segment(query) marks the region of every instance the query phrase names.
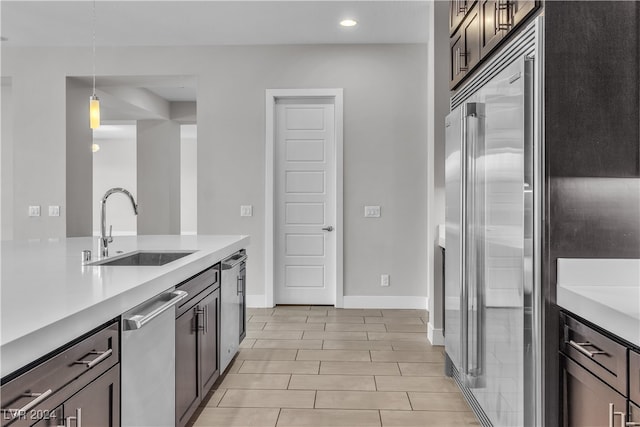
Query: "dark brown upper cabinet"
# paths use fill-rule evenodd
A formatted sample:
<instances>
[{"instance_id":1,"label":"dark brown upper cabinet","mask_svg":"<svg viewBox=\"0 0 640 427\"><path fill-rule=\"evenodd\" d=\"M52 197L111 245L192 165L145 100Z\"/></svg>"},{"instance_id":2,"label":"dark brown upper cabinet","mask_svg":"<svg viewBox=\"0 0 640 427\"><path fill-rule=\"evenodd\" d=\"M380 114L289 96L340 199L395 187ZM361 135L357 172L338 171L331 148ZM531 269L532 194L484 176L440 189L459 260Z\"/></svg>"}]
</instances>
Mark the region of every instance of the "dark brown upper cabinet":
<instances>
[{"instance_id":1,"label":"dark brown upper cabinet","mask_svg":"<svg viewBox=\"0 0 640 427\"><path fill-rule=\"evenodd\" d=\"M530 13L534 11L536 7L536 0L517 0L511 2L511 13L513 25L515 27L521 22L528 17Z\"/></svg>"},{"instance_id":2,"label":"dark brown upper cabinet","mask_svg":"<svg viewBox=\"0 0 640 427\"><path fill-rule=\"evenodd\" d=\"M455 87L467 74L471 70L477 65L480 59L480 19L477 5L474 5L464 19L462 24L450 39L450 84L451 88Z\"/></svg>"},{"instance_id":3,"label":"dark brown upper cabinet","mask_svg":"<svg viewBox=\"0 0 640 427\"><path fill-rule=\"evenodd\" d=\"M510 4L508 0L481 0L480 4L481 26L480 32L481 56L486 56L505 36L513 25L510 12L511 8Z\"/></svg>"},{"instance_id":4,"label":"dark brown upper cabinet","mask_svg":"<svg viewBox=\"0 0 640 427\"><path fill-rule=\"evenodd\" d=\"M454 89L486 58L506 39L513 33L515 29L529 17L535 10L538 4L535 0L480 0L476 3L469 0L450 0L450 88Z\"/></svg>"},{"instance_id":5,"label":"dark brown upper cabinet","mask_svg":"<svg viewBox=\"0 0 640 427\"><path fill-rule=\"evenodd\" d=\"M476 0L450 0L450 35L452 35L458 28L467 14L475 4Z\"/></svg>"}]
</instances>

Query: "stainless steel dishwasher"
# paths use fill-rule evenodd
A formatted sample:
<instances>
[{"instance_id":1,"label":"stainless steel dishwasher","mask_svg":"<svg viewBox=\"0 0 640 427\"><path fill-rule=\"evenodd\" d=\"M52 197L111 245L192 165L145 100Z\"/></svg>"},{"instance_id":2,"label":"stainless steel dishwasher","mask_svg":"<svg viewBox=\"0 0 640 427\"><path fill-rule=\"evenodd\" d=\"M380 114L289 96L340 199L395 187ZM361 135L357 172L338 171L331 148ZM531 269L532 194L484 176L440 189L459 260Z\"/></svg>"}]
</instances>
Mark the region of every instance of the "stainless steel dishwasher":
<instances>
[{"instance_id":1,"label":"stainless steel dishwasher","mask_svg":"<svg viewBox=\"0 0 640 427\"><path fill-rule=\"evenodd\" d=\"M220 347L221 375L225 371L230 362L238 351L240 342L244 338L245 326L244 328L245 316L245 280L246 262L247 258L245 250L241 250L222 261L221 268L221 330Z\"/></svg>"},{"instance_id":2,"label":"stainless steel dishwasher","mask_svg":"<svg viewBox=\"0 0 640 427\"><path fill-rule=\"evenodd\" d=\"M179 290L169 290L151 299L122 315L121 356L121 426L126 427L174 427L175 421L175 305L188 296L187 292Z\"/></svg>"}]
</instances>

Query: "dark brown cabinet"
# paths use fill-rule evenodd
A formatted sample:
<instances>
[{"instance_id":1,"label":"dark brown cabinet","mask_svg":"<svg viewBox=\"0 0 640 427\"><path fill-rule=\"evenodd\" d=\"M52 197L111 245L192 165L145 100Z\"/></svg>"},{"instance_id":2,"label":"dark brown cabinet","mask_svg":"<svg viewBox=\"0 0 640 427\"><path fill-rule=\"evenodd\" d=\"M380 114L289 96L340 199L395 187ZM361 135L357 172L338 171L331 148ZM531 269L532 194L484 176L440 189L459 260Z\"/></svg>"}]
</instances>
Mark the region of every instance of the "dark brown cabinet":
<instances>
[{"instance_id":1,"label":"dark brown cabinet","mask_svg":"<svg viewBox=\"0 0 640 427\"><path fill-rule=\"evenodd\" d=\"M120 376L119 365L117 365L95 380L69 399L63 405L63 411L66 422L64 425L68 427L78 426L82 425L94 427L118 427L120 424L119 420Z\"/></svg>"},{"instance_id":2,"label":"dark brown cabinet","mask_svg":"<svg viewBox=\"0 0 640 427\"><path fill-rule=\"evenodd\" d=\"M450 0L450 34L454 33L462 22L464 18L469 11L471 7L475 4L476 0Z\"/></svg>"},{"instance_id":3,"label":"dark brown cabinet","mask_svg":"<svg viewBox=\"0 0 640 427\"><path fill-rule=\"evenodd\" d=\"M590 372L567 357L563 355L562 360L563 394L563 426L568 427L609 426L610 404L614 404L611 410L615 412L626 412L626 398L617 392ZM614 425L621 425L618 420Z\"/></svg>"},{"instance_id":4,"label":"dark brown cabinet","mask_svg":"<svg viewBox=\"0 0 640 427\"><path fill-rule=\"evenodd\" d=\"M629 396L631 400L640 406L640 352L630 351L629 354ZM635 415L640 416L640 413Z\"/></svg>"},{"instance_id":5,"label":"dark brown cabinet","mask_svg":"<svg viewBox=\"0 0 640 427\"><path fill-rule=\"evenodd\" d=\"M239 317L239 341L241 344L246 336L246 263L242 263L240 268L238 280L238 294L242 296L240 298Z\"/></svg>"},{"instance_id":6,"label":"dark brown cabinet","mask_svg":"<svg viewBox=\"0 0 640 427\"><path fill-rule=\"evenodd\" d=\"M54 352L32 368L3 379L1 391L2 405L2 426L58 426L74 427L82 425L96 427L116 427L120 425L120 378L119 325L117 321L88 334Z\"/></svg>"},{"instance_id":7,"label":"dark brown cabinet","mask_svg":"<svg viewBox=\"0 0 640 427\"><path fill-rule=\"evenodd\" d=\"M630 403L629 405L628 422L626 426L626 427L639 426L640 426L640 406L637 405L633 403Z\"/></svg>"},{"instance_id":8,"label":"dark brown cabinet","mask_svg":"<svg viewBox=\"0 0 640 427\"><path fill-rule=\"evenodd\" d=\"M466 16L462 24L450 40L450 79L452 87L458 84L467 74L472 69L477 65L480 59L480 22L477 4L475 4Z\"/></svg>"},{"instance_id":9,"label":"dark brown cabinet","mask_svg":"<svg viewBox=\"0 0 640 427\"><path fill-rule=\"evenodd\" d=\"M29 414L39 419L32 427L71 427L84 425L94 427L120 427L119 415L120 401L120 373L118 364L92 382L52 411L41 410Z\"/></svg>"},{"instance_id":10,"label":"dark brown cabinet","mask_svg":"<svg viewBox=\"0 0 640 427\"><path fill-rule=\"evenodd\" d=\"M175 355L176 361L176 425L184 425L192 413L194 412L202 398L198 381L198 332L196 331L198 319L195 312L196 306L192 310L184 313L176 319L176 351Z\"/></svg>"},{"instance_id":11,"label":"dark brown cabinet","mask_svg":"<svg viewBox=\"0 0 640 427\"><path fill-rule=\"evenodd\" d=\"M501 41L511 27L512 23L510 12L510 2L503 0L481 0L480 7L480 33L481 55L484 57Z\"/></svg>"},{"instance_id":12,"label":"dark brown cabinet","mask_svg":"<svg viewBox=\"0 0 640 427\"><path fill-rule=\"evenodd\" d=\"M561 331L560 354L560 364L562 375L561 391L562 425L566 427L601 426L611 425L631 427L640 425L640 408L637 400L640 396L640 350L606 332L575 318L568 313L560 312Z\"/></svg>"},{"instance_id":13,"label":"dark brown cabinet","mask_svg":"<svg viewBox=\"0 0 640 427\"><path fill-rule=\"evenodd\" d=\"M179 305L176 320L176 425L181 427L187 424L189 420L219 376L219 335L220 313L219 265L216 265L177 287L182 290L188 290L190 298Z\"/></svg>"},{"instance_id":14,"label":"dark brown cabinet","mask_svg":"<svg viewBox=\"0 0 640 427\"><path fill-rule=\"evenodd\" d=\"M537 8L536 0L480 0L476 2L457 0L451 0L450 8L450 88L454 89L485 59L489 56L498 45L504 40Z\"/></svg>"},{"instance_id":15,"label":"dark brown cabinet","mask_svg":"<svg viewBox=\"0 0 640 427\"><path fill-rule=\"evenodd\" d=\"M536 0L515 0L510 3L511 10L510 11L513 28L514 27L521 23L536 7Z\"/></svg>"},{"instance_id":16,"label":"dark brown cabinet","mask_svg":"<svg viewBox=\"0 0 640 427\"><path fill-rule=\"evenodd\" d=\"M210 390L219 375L218 350L218 332L220 300L220 290L217 289L202 300L198 305L204 311L201 317L201 322L203 327L200 331L199 355L200 365L200 373L199 377L202 388L203 395Z\"/></svg>"}]
</instances>

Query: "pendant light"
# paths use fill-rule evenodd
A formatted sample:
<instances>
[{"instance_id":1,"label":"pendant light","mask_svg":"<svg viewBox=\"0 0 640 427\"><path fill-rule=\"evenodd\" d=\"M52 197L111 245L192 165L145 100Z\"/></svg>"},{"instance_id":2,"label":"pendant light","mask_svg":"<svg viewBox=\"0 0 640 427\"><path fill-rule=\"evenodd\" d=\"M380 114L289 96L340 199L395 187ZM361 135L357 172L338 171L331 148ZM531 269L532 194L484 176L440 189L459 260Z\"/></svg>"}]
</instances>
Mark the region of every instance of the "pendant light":
<instances>
[{"instance_id":1,"label":"pendant light","mask_svg":"<svg viewBox=\"0 0 640 427\"><path fill-rule=\"evenodd\" d=\"M96 55L95 53L96 49L95 44L96 46L96 5L95 0L93 0L93 11L92 24L93 28L92 51L93 59L92 57L93 73L93 93L90 99L89 107L90 129L97 129L100 125L100 108L99 99L96 94L96 84L95 59Z\"/></svg>"}]
</instances>

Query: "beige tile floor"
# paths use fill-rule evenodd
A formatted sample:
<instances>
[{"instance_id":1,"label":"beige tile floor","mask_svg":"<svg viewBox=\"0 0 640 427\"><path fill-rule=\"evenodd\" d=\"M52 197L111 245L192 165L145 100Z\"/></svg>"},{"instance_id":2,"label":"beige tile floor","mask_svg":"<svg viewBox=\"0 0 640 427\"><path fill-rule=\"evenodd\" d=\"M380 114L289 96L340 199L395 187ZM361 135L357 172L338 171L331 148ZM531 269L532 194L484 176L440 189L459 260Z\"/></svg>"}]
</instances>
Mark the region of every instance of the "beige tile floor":
<instances>
[{"instance_id":1,"label":"beige tile floor","mask_svg":"<svg viewBox=\"0 0 640 427\"><path fill-rule=\"evenodd\" d=\"M204 427L262 426L267 427L341 427L376 426L380 427L475 426L479 424L452 380L444 376L444 360L442 347L431 347L426 338L427 311L421 310L338 309L324 306L279 306L273 309L248 309L247 335L235 360L202 405L193 426Z\"/></svg>"}]
</instances>

